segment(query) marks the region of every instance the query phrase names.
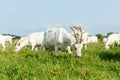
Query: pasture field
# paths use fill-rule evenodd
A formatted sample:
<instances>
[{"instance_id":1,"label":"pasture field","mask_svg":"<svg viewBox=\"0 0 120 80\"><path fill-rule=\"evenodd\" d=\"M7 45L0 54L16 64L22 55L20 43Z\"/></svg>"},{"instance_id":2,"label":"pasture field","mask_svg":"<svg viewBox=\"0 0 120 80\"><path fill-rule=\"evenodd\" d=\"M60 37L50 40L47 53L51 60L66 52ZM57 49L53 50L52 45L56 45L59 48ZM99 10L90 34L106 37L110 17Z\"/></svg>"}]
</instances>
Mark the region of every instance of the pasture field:
<instances>
[{"instance_id":1,"label":"pasture field","mask_svg":"<svg viewBox=\"0 0 120 80\"><path fill-rule=\"evenodd\" d=\"M73 53L72 53L70 57L66 51L63 51L65 52L59 51L59 56L57 59L54 52L50 53L43 51L40 55L38 59L38 56L39 50L37 51L31 51L29 48L25 47L20 51L17 54L14 50L14 46L9 44L6 44L6 51L3 51L1 47L0 48L0 80L120 80L120 46L116 46L107 50L104 50L103 46L101 46L101 43L91 43L87 45L89 46L88 47L86 51L84 47L82 50L82 57L78 58L79 57L75 57Z\"/></svg>"}]
</instances>

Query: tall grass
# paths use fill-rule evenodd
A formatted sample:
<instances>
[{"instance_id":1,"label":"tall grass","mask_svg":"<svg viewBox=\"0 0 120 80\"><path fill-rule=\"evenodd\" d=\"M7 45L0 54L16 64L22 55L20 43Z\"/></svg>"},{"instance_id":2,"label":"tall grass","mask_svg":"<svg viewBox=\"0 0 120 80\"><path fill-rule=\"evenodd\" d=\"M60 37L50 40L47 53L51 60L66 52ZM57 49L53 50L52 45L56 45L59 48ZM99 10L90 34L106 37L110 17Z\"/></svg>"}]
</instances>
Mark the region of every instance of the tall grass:
<instances>
[{"instance_id":1,"label":"tall grass","mask_svg":"<svg viewBox=\"0 0 120 80\"><path fill-rule=\"evenodd\" d=\"M88 44L88 46L87 51L84 47L82 50L82 57L78 58L74 56L74 52L70 57L67 52L65 52L59 51L59 56L57 59L54 52L50 53L43 51L40 55L40 59L38 59L38 56L39 50L37 51L31 51L29 48L25 47L20 51L17 54L14 50L14 45L10 45L8 42L6 50L4 52L0 46L0 80L119 80L120 78L120 47L118 46L113 47L115 48L111 48L107 50L105 50L101 44L102 43L92 43Z\"/></svg>"}]
</instances>

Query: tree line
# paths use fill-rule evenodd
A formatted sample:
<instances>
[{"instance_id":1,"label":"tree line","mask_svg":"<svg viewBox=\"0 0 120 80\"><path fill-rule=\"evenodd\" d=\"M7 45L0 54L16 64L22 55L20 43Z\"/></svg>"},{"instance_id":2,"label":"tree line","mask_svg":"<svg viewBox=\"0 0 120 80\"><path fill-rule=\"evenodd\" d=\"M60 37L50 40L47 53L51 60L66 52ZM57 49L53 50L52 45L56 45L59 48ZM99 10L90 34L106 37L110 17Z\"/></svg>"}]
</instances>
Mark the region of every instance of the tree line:
<instances>
[{"instance_id":1,"label":"tree line","mask_svg":"<svg viewBox=\"0 0 120 80\"><path fill-rule=\"evenodd\" d=\"M107 35L104 35L100 33L99 33L94 36L97 36L100 42L101 41L102 43L103 38L107 38L110 34L116 33L114 32L111 32L107 33ZM2 34L5 35L9 35L13 37L13 39L20 39L22 37L17 35L11 34Z\"/></svg>"}]
</instances>

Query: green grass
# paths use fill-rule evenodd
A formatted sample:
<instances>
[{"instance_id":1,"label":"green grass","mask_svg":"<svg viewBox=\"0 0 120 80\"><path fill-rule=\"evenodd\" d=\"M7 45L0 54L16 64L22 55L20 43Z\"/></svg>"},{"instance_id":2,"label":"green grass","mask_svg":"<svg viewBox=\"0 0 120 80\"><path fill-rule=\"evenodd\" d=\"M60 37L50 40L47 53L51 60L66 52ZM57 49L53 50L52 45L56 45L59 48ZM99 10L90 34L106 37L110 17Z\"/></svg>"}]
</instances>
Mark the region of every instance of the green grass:
<instances>
[{"instance_id":1,"label":"green grass","mask_svg":"<svg viewBox=\"0 0 120 80\"><path fill-rule=\"evenodd\" d=\"M88 47L86 51L83 47L82 52L82 57L78 58L74 56L74 54L73 53L70 57L67 52L65 52L59 51L59 57L57 58L55 57L55 53L49 53L45 51L43 51L40 55L40 57L39 60L37 54L38 56L39 51L31 51L29 48L25 47L20 51L18 53L14 52L14 46L9 44L5 44L7 45L6 51L3 51L1 47L0 48L0 80L119 80L120 78L120 47L116 46L107 50L104 50L100 43L94 44L96 43L90 43L92 44L88 44Z\"/></svg>"}]
</instances>

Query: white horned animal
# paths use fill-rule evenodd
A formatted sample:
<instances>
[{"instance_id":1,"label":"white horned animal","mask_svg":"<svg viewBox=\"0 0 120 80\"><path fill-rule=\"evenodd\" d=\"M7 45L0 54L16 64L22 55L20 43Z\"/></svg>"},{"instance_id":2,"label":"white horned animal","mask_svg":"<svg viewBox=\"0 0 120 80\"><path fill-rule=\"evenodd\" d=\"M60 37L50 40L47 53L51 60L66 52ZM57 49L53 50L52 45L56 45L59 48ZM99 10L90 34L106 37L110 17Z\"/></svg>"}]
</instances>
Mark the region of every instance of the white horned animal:
<instances>
[{"instance_id":1,"label":"white horned animal","mask_svg":"<svg viewBox=\"0 0 120 80\"><path fill-rule=\"evenodd\" d=\"M81 29L82 33L82 43L85 47L87 50L87 44L89 33L90 32L85 32L85 30ZM81 32L78 31L76 26L73 26L73 28L76 28L75 33L77 36L79 40L81 37ZM73 34L73 36L74 36L74 35Z\"/></svg>"},{"instance_id":2,"label":"white horned animal","mask_svg":"<svg viewBox=\"0 0 120 80\"><path fill-rule=\"evenodd\" d=\"M21 37L17 42L15 45L15 51L18 51L23 47L27 45L31 45L33 47L31 49L32 51L36 49L34 48L38 45L41 45L43 40L44 34L44 32L35 32L37 33L32 33L25 37Z\"/></svg>"},{"instance_id":3,"label":"white horned animal","mask_svg":"<svg viewBox=\"0 0 120 80\"><path fill-rule=\"evenodd\" d=\"M65 49L69 46L68 50L69 49L70 51L70 47L73 46L74 47L76 56L81 56L81 49L83 46L83 44L81 44L81 40L82 42L81 38L79 41L77 36L78 35L76 35L74 30L73 27L70 27L74 33L74 36L69 34L64 28L61 28L53 27L48 29L47 29L44 34L44 36L43 43L41 47L40 52L40 54L43 49L45 45L45 47L51 47L55 49L55 53L57 57L58 55L58 49ZM81 28L80 27L77 27L77 29L82 35ZM81 37L82 39L82 36ZM73 43L75 44L72 44Z\"/></svg>"},{"instance_id":4,"label":"white horned animal","mask_svg":"<svg viewBox=\"0 0 120 80\"><path fill-rule=\"evenodd\" d=\"M114 33L114 34L109 35L105 43L104 42L104 47L105 49L109 49L110 45L111 45L115 42L119 44L120 44L120 33L118 34Z\"/></svg>"}]
</instances>

